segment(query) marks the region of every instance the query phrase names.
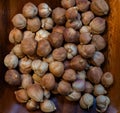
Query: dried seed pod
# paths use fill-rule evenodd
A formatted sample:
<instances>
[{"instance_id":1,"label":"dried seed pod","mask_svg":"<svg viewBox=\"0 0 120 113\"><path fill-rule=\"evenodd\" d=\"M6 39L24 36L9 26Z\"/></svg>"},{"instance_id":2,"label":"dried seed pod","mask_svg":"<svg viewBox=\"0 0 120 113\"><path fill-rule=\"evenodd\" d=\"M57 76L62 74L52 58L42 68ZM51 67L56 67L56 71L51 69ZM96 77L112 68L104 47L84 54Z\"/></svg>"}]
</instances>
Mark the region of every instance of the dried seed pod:
<instances>
[{"instance_id":1,"label":"dried seed pod","mask_svg":"<svg viewBox=\"0 0 120 113\"><path fill-rule=\"evenodd\" d=\"M35 40L38 41L42 40L43 39L48 39L48 37L50 34L47 30L41 29L37 32L36 33Z\"/></svg>"},{"instance_id":2,"label":"dried seed pod","mask_svg":"<svg viewBox=\"0 0 120 113\"><path fill-rule=\"evenodd\" d=\"M103 53L102 53L98 51L96 51L91 59L91 61L90 61L93 65L100 66L101 66L101 63L102 65L105 59Z\"/></svg>"},{"instance_id":3,"label":"dried seed pod","mask_svg":"<svg viewBox=\"0 0 120 113\"><path fill-rule=\"evenodd\" d=\"M66 99L70 101L78 101L80 99L81 95L81 93L74 90L68 95L64 97L66 98Z\"/></svg>"},{"instance_id":4,"label":"dried seed pod","mask_svg":"<svg viewBox=\"0 0 120 113\"><path fill-rule=\"evenodd\" d=\"M57 26L53 27L53 32L57 32L63 34L63 33L65 29L65 27L63 26L55 25Z\"/></svg>"},{"instance_id":5,"label":"dried seed pod","mask_svg":"<svg viewBox=\"0 0 120 113\"><path fill-rule=\"evenodd\" d=\"M88 25L90 22L94 17L94 15L92 11L87 11L83 13L82 14L82 21L84 25Z\"/></svg>"},{"instance_id":6,"label":"dried seed pod","mask_svg":"<svg viewBox=\"0 0 120 113\"><path fill-rule=\"evenodd\" d=\"M28 100L28 102L26 104L26 108L31 111L32 109L32 111L35 110L39 109L39 106L37 102L31 99L32 100Z\"/></svg>"},{"instance_id":7,"label":"dried seed pod","mask_svg":"<svg viewBox=\"0 0 120 113\"><path fill-rule=\"evenodd\" d=\"M66 43L64 46L65 50L66 48L67 53L67 57L68 59L72 59L77 53L77 46L73 43Z\"/></svg>"},{"instance_id":8,"label":"dried seed pod","mask_svg":"<svg viewBox=\"0 0 120 113\"><path fill-rule=\"evenodd\" d=\"M21 89L19 90L18 90L14 92L15 94L15 96L18 102L22 103L26 103L27 102L29 98L25 89Z\"/></svg>"},{"instance_id":9,"label":"dried seed pod","mask_svg":"<svg viewBox=\"0 0 120 113\"><path fill-rule=\"evenodd\" d=\"M64 25L68 28L74 28L72 29L78 30L82 27L82 23L81 20L77 19L73 20L67 20L66 24Z\"/></svg>"},{"instance_id":10,"label":"dried seed pod","mask_svg":"<svg viewBox=\"0 0 120 113\"><path fill-rule=\"evenodd\" d=\"M107 109L110 103L110 101L109 97L102 95L100 95L96 97L96 102L97 106L96 110L101 113L104 113Z\"/></svg>"},{"instance_id":11,"label":"dried seed pod","mask_svg":"<svg viewBox=\"0 0 120 113\"><path fill-rule=\"evenodd\" d=\"M38 6L38 8L39 16L45 18L49 16L51 14L52 10L48 5L49 4L44 3L40 3Z\"/></svg>"},{"instance_id":12,"label":"dried seed pod","mask_svg":"<svg viewBox=\"0 0 120 113\"><path fill-rule=\"evenodd\" d=\"M67 52L65 48L63 47L59 47L61 48L57 48L53 50L52 55L54 59L55 60L60 61L64 61L65 60L67 56Z\"/></svg>"},{"instance_id":13,"label":"dried seed pod","mask_svg":"<svg viewBox=\"0 0 120 113\"><path fill-rule=\"evenodd\" d=\"M43 91L41 87L37 84L33 84L28 87L27 88L27 93L30 98L37 102L43 102Z\"/></svg>"},{"instance_id":14,"label":"dried seed pod","mask_svg":"<svg viewBox=\"0 0 120 113\"><path fill-rule=\"evenodd\" d=\"M53 56L54 55L50 54L46 57L43 57L43 61L48 62L46 63L50 63L54 61Z\"/></svg>"},{"instance_id":15,"label":"dried seed pod","mask_svg":"<svg viewBox=\"0 0 120 113\"><path fill-rule=\"evenodd\" d=\"M92 67L88 70L87 74L87 78L93 83L96 84L100 83L101 78L103 74L103 72L101 68L99 67Z\"/></svg>"},{"instance_id":16,"label":"dried seed pod","mask_svg":"<svg viewBox=\"0 0 120 113\"><path fill-rule=\"evenodd\" d=\"M93 56L95 52L95 46L91 44L85 45L80 45L79 43L78 47L78 51L81 56L85 58L89 58Z\"/></svg>"},{"instance_id":17,"label":"dried seed pod","mask_svg":"<svg viewBox=\"0 0 120 113\"><path fill-rule=\"evenodd\" d=\"M40 58L40 57L36 55L36 53L33 55L27 55L28 58L32 60L34 60Z\"/></svg>"},{"instance_id":18,"label":"dried seed pod","mask_svg":"<svg viewBox=\"0 0 120 113\"><path fill-rule=\"evenodd\" d=\"M38 9L33 3L29 2L27 3L23 6L22 12L23 14L26 18L32 18L36 16L38 12Z\"/></svg>"},{"instance_id":19,"label":"dried seed pod","mask_svg":"<svg viewBox=\"0 0 120 113\"><path fill-rule=\"evenodd\" d=\"M19 58L23 58L25 56L22 50L21 45L22 44L18 44L14 46L12 50L15 55Z\"/></svg>"},{"instance_id":20,"label":"dried seed pod","mask_svg":"<svg viewBox=\"0 0 120 113\"><path fill-rule=\"evenodd\" d=\"M66 21L65 12L67 11L65 9L60 7L56 7L53 11L52 13L52 17L55 23L59 25L64 25Z\"/></svg>"},{"instance_id":21,"label":"dried seed pod","mask_svg":"<svg viewBox=\"0 0 120 113\"><path fill-rule=\"evenodd\" d=\"M93 93L95 96L102 95L106 94L107 92L104 87L100 84L98 84L94 86L94 92Z\"/></svg>"},{"instance_id":22,"label":"dried seed pod","mask_svg":"<svg viewBox=\"0 0 120 113\"><path fill-rule=\"evenodd\" d=\"M66 0L68 1L64 0L61 0L61 3L62 7L66 9L74 6L75 4L75 0Z\"/></svg>"},{"instance_id":23,"label":"dried seed pod","mask_svg":"<svg viewBox=\"0 0 120 113\"><path fill-rule=\"evenodd\" d=\"M20 43L22 41L23 37L22 31L16 28L15 28L11 30L9 34L9 39L10 43L17 44L15 43Z\"/></svg>"},{"instance_id":24,"label":"dried seed pod","mask_svg":"<svg viewBox=\"0 0 120 113\"><path fill-rule=\"evenodd\" d=\"M94 89L93 85L88 81L86 81L85 84L85 90L83 90L87 93L92 93Z\"/></svg>"},{"instance_id":25,"label":"dried seed pod","mask_svg":"<svg viewBox=\"0 0 120 113\"><path fill-rule=\"evenodd\" d=\"M100 17L98 17L94 18L90 23L91 31L93 34L99 34L103 33L106 27L106 24L105 19L104 19Z\"/></svg>"},{"instance_id":26,"label":"dried seed pod","mask_svg":"<svg viewBox=\"0 0 120 113\"><path fill-rule=\"evenodd\" d=\"M40 104L41 111L46 112L47 113L52 112L56 110L55 104L50 100L46 100L48 99L45 100L41 103Z\"/></svg>"},{"instance_id":27,"label":"dried seed pod","mask_svg":"<svg viewBox=\"0 0 120 113\"><path fill-rule=\"evenodd\" d=\"M72 90L71 85L70 83L63 80L61 80L58 84L58 85L57 89L60 94L62 95L66 95L70 94Z\"/></svg>"},{"instance_id":28,"label":"dried seed pod","mask_svg":"<svg viewBox=\"0 0 120 113\"><path fill-rule=\"evenodd\" d=\"M53 74L52 73L49 73L45 74L42 78L42 87L47 89L48 90L52 90L55 86L55 79Z\"/></svg>"},{"instance_id":29,"label":"dried seed pod","mask_svg":"<svg viewBox=\"0 0 120 113\"><path fill-rule=\"evenodd\" d=\"M32 76L29 74L22 74L21 76L22 78L21 87L25 89L30 85L33 83Z\"/></svg>"},{"instance_id":30,"label":"dried seed pod","mask_svg":"<svg viewBox=\"0 0 120 113\"><path fill-rule=\"evenodd\" d=\"M77 75L77 79L81 79L85 80L86 78L86 74L85 70L81 71L78 71L76 77Z\"/></svg>"},{"instance_id":31,"label":"dried seed pod","mask_svg":"<svg viewBox=\"0 0 120 113\"><path fill-rule=\"evenodd\" d=\"M32 37L24 38L21 43L22 50L24 54L29 55L31 56L35 54L37 45L37 41L33 38L35 37L33 35ZM29 35L28 34L28 36L29 36Z\"/></svg>"},{"instance_id":32,"label":"dried seed pod","mask_svg":"<svg viewBox=\"0 0 120 113\"><path fill-rule=\"evenodd\" d=\"M41 21L42 24L41 27L46 30L51 30L53 27L54 23L52 19L53 18L48 17L47 18L43 18Z\"/></svg>"},{"instance_id":33,"label":"dried seed pod","mask_svg":"<svg viewBox=\"0 0 120 113\"><path fill-rule=\"evenodd\" d=\"M13 85L20 85L21 81L21 76L19 72L17 70L11 69L12 70L7 70L5 74L5 80L8 84Z\"/></svg>"},{"instance_id":34,"label":"dried seed pod","mask_svg":"<svg viewBox=\"0 0 120 113\"><path fill-rule=\"evenodd\" d=\"M78 55L74 57L73 58L70 63L70 67L75 70L80 71L84 70L85 69L87 65L87 61L79 55Z\"/></svg>"},{"instance_id":35,"label":"dried seed pod","mask_svg":"<svg viewBox=\"0 0 120 113\"><path fill-rule=\"evenodd\" d=\"M62 34L58 32L53 32L49 35L48 39L51 45L55 48L61 47L63 43L64 38L63 40L63 34Z\"/></svg>"},{"instance_id":36,"label":"dried seed pod","mask_svg":"<svg viewBox=\"0 0 120 113\"><path fill-rule=\"evenodd\" d=\"M50 41L45 40L47 39L42 39L44 40L40 40L38 43L37 50L37 55L41 57L45 57L50 54L50 53L52 50L51 46L49 42Z\"/></svg>"},{"instance_id":37,"label":"dried seed pod","mask_svg":"<svg viewBox=\"0 0 120 113\"><path fill-rule=\"evenodd\" d=\"M86 90L85 89L85 80L81 79L77 79L79 80L74 81L72 84L73 89L79 92Z\"/></svg>"},{"instance_id":38,"label":"dried seed pod","mask_svg":"<svg viewBox=\"0 0 120 113\"><path fill-rule=\"evenodd\" d=\"M104 49L106 45L105 39L100 35L93 35L91 43L92 44L95 46L98 51Z\"/></svg>"},{"instance_id":39,"label":"dried seed pod","mask_svg":"<svg viewBox=\"0 0 120 113\"><path fill-rule=\"evenodd\" d=\"M75 30L72 28L65 28L64 33L63 34L66 42L77 43L79 43L79 32Z\"/></svg>"},{"instance_id":40,"label":"dried seed pod","mask_svg":"<svg viewBox=\"0 0 120 113\"><path fill-rule=\"evenodd\" d=\"M88 32L84 33L81 33L79 38L80 44L87 44L91 41L92 37L92 35Z\"/></svg>"},{"instance_id":41,"label":"dried seed pod","mask_svg":"<svg viewBox=\"0 0 120 113\"><path fill-rule=\"evenodd\" d=\"M109 87L112 85L114 80L113 79L113 75L109 72L105 72L107 73L104 73L101 79L101 83L105 86L104 87L108 88Z\"/></svg>"},{"instance_id":42,"label":"dried seed pod","mask_svg":"<svg viewBox=\"0 0 120 113\"><path fill-rule=\"evenodd\" d=\"M86 0L76 0L76 3L77 7L80 12L84 12L88 10L89 9L90 1Z\"/></svg>"},{"instance_id":43,"label":"dried seed pod","mask_svg":"<svg viewBox=\"0 0 120 113\"><path fill-rule=\"evenodd\" d=\"M48 63L44 61L42 61L38 59L35 60L34 59L31 65L32 70L34 70L34 73L37 74L37 75L42 77L48 70Z\"/></svg>"},{"instance_id":44,"label":"dried seed pod","mask_svg":"<svg viewBox=\"0 0 120 113\"><path fill-rule=\"evenodd\" d=\"M82 26L80 29L80 33L90 33L91 31L91 30L90 26Z\"/></svg>"},{"instance_id":45,"label":"dried seed pod","mask_svg":"<svg viewBox=\"0 0 120 113\"><path fill-rule=\"evenodd\" d=\"M49 71L56 77L61 77L64 72L64 67L63 63L58 61L53 61L55 62L51 62L49 65Z\"/></svg>"},{"instance_id":46,"label":"dried seed pod","mask_svg":"<svg viewBox=\"0 0 120 113\"><path fill-rule=\"evenodd\" d=\"M15 27L19 29L22 29L26 27L26 18L21 14L17 14L12 18L12 22L14 26Z\"/></svg>"},{"instance_id":47,"label":"dried seed pod","mask_svg":"<svg viewBox=\"0 0 120 113\"><path fill-rule=\"evenodd\" d=\"M33 74L32 78L35 84L40 84L38 85L42 86L42 77L38 76L40 75L34 74Z\"/></svg>"},{"instance_id":48,"label":"dried seed pod","mask_svg":"<svg viewBox=\"0 0 120 113\"><path fill-rule=\"evenodd\" d=\"M50 91L49 91L45 89L44 90L44 97L45 99L49 99L51 94Z\"/></svg>"},{"instance_id":49,"label":"dried seed pod","mask_svg":"<svg viewBox=\"0 0 120 113\"><path fill-rule=\"evenodd\" d=\"M64 80L71 82L76 80L76 72L72 69L66 69L62 77Z\"/></svg>"},{"instance_id":50,"label":"dried seed pod","mask_svg":"<svg viewBox=\"0 0 120 113\"><path fill-rule=\"evenodd\" d=\"M70 8L66 10L65 15L67 19L73 20L77 18L78 14L77 8L75 7L70 7Z\"/></svg>"},{"instance_id":51,"label":"dried seed pod","mask_svg":"<svg viewBox=\"0 0 120 113\"><path fill-rule=\"evenodd\" d=\"M81 98L79 102L80 103L80 107L84 109L89 109L93 104L94 97L90 94L89 93L85 93Z\"/></svg>"},{"instance_id":52,"label":"dried seed pod","mask_svg":"<svg viewBox=\"0 0 120 113\"><path fill-rule=\"evenodd\" d=\"M35 33L34 33L30 31L24 31L23 35L23 39L30 38L34 38L35 37Z\"/></svg>"},{"instance_id":53,"label":"dried seed pod","mask_svg":"<svg viewBox=\"0 0 120 113\"><path fill-rule=\"evenodd\" d=\"M18 57L15 55L11 53L7 55L6 55L4 59L4 65L8 68L10 69L15 68L18 66Z\"/></svg>"},{"instance_id":54,"label":"dried seed pod","mask_svg":"<svg viewBox=\"0 0 120 113\"><path fill-rule=\"evenodd\" d=\"M31 19L27 19L27 29L28 31L37 32L40 28L41 24L40 20L37 16Z\"/></svg>"},{"instance_id":55,"label":"dried seed pod","mask_svg":"<svg viewBox=\"0 0 120 113\"><path fill-rule=\"evenodd\" d=\"M92 12L93 12L97 15L100 16L107 15L109 10L109 7L106 1L104 0L92 0L91 4L91 8Z\"/></svg>"},{"instance_id":56,"label":"dried seed pod","mask_svg":"<svg viewBox=\"0 0 120 113\"><path fill-rule=\"evenodd\" d=\"M30 73L32 69L31 68L32 60L28 58L25 56L24 58L20 59L19 64L19 68L21 73L25 74Z\"/></svg>"}]
</instances>

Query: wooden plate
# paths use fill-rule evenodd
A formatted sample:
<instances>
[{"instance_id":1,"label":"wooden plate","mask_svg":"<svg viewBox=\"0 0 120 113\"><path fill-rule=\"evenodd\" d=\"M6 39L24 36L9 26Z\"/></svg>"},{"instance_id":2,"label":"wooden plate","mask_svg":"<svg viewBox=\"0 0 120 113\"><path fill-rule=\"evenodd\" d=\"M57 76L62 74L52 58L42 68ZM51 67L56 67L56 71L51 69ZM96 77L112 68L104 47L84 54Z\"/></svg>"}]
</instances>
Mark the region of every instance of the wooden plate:
<instances>
[{"instance_id":1,"label":"wooden plate","mask_svg":"<svg viewBox=\"0 0 120 113\"><path fill-rule=\"evenodd\" d=\"M37 5L41 2L45 2L47 3L53 8L60 5L60 0L0 0L0 113L43 113L40 111L30 112L26 110L25 106L18 103L17 102L14 96L14 93L13 93L16 88L8 85L4 82L4 76L6 69L3 63L4 56L11 50L9 49L13 46L9 43L8 39L8 35L11 29L12 29L11 18L17 13L21 13L21 10L24 4L30 1ZM111 100L111 104L109 108L106 113L120 113L120 46L119 48L120 44L120 18L119 14L120 10L120 0L107 0L108 3L110 7L110 12L108 17L107 18L107 22L108 26L107 31L104 36L105 38L108 42L108 46L105 51L106 61L103 68L104 68L104 71L111 71L114 76L114 84L109 90L108 94ZM75 102L69 102L62 97L61 96L57 96L51 99L56 103L57 109L58 110L53 113L96 113L95 109L95 105L88 110L84 110L80 109L79 104Z\"/></svg>"}]
</instances>

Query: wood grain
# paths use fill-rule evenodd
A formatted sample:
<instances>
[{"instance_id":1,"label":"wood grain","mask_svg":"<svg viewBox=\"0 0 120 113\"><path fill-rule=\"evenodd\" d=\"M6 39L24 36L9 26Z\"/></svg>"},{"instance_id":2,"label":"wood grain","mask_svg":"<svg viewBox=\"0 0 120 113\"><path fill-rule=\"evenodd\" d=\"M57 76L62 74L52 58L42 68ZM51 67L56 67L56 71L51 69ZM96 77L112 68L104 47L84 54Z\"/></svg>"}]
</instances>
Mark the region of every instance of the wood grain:
<instances>
[{"instance_id":1,"label":"wood grain","mask_svg":"<svg viewBox=\"0 0 120 113\"><path fill-rule=\"evenodd\" d=\"M37 5L41 2L46 2L53 8L59 5L60 4L60 0L0 0L0 113L43 113L40 111L30 112L26 110L25 105L22 105L16 102L14 95L14 93L13 93L16 88L11 86L8 86L4 81L4 76L6 69L3 63L4 56L9 52L12 45L9 43L8 38L9 33L13 26L12 27L11 18L17 13L21 13L22 6L29 1L30 1L36 4ZM114 82L113 86L109 89L108 95L110 96L111 101L111 105L106 113L120 113L120 66L120 48L119 50L120 42L120 18L119 14L120 10L120 0L107 0L107 1L109 4L110 8L110 12L108 17L107 18L107 22L108 26L107 31L104 36L105 37L107 42L108 42L108 46L104 52L106 56L106 61L103 67L104 67L104 71L110 71L114 76ZM74 102L69 102L63 97L62 97L58 95L58 96L50 98L56 103L57 109L57 111L53 113L96 113L95 109L95 105L88 110L87 111L80 109L79 104Z\"/></svg>"},{"instance_id":2,"label":"wood grain","mask_svg":"<svg viewBox=\"0 0 120 113\"><path fill-rule=\"evenodd\" d=\"M114 77L114 83L113 88L112 86L109 92L109 96L110 95L113 106L115 106L118 110L120 113L120 102L118 101L120 98L120 84L119 86L120 82L120 59L119 61L120 56L120 52L119 48L120 42L120 26L119 28L120 22L120 16L118 16L118 12L120 11L120 2L119 0L115 0L113 1L109 1L109 2L111 9L110 14L108 20L108 34L107 32L108 40L108 62L107 69L113 73Z\"/></svg>"}]
</instances>

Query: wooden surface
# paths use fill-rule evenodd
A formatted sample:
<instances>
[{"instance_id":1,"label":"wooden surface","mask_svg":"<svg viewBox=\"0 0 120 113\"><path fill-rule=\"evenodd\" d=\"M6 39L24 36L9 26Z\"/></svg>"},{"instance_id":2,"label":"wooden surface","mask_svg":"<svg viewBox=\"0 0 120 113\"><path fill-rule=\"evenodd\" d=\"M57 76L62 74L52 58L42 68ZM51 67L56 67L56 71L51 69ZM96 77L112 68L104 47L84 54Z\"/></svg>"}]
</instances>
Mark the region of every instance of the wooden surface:
<instances>
[{"instance_id":1,"label":"wooden surface","mask_svg":"<svg viewBox=\"0 0 120 113\"><path fill-rule=\"evenodd\" d=\"M16 13L20 13L21 11L22 6L27 2L30 1L36 4L37 5L41 2L46 2L53 8L57 6L58 6L60 0L0 0L0 113L42 113L41 111L31 112L27 111L24 106L25 105L20 105L20 104L16 102L13 91L17 88L9 86L4 82L4 74L6 69L3 64L3 61L4 57L9 51L12 45L11 46L8 40L8 35L12 26L11 21L10 21L14 14L15 15ZM107 112L105 113L120 113L120 46L120 18L119 14L120 10L120 0L107 0L110 6L110 13L108 18L107 19L108 25L107 32L104 37L105 37L108 42L108 46L105 52L104 52L106 56L106 62L104 66L104 71L111 71L114 76L114 85L109 89L108 96L109 94L111 100L111 104ZM88 110L87 111L81 110L78 103L73 103L69 102L62 97L61 96L57 96L57 97L51 99L56 103L57 109L58 110L54 113L96 113L95 108L95 106L94 106Z\"/></svg>"}]
</instances>

